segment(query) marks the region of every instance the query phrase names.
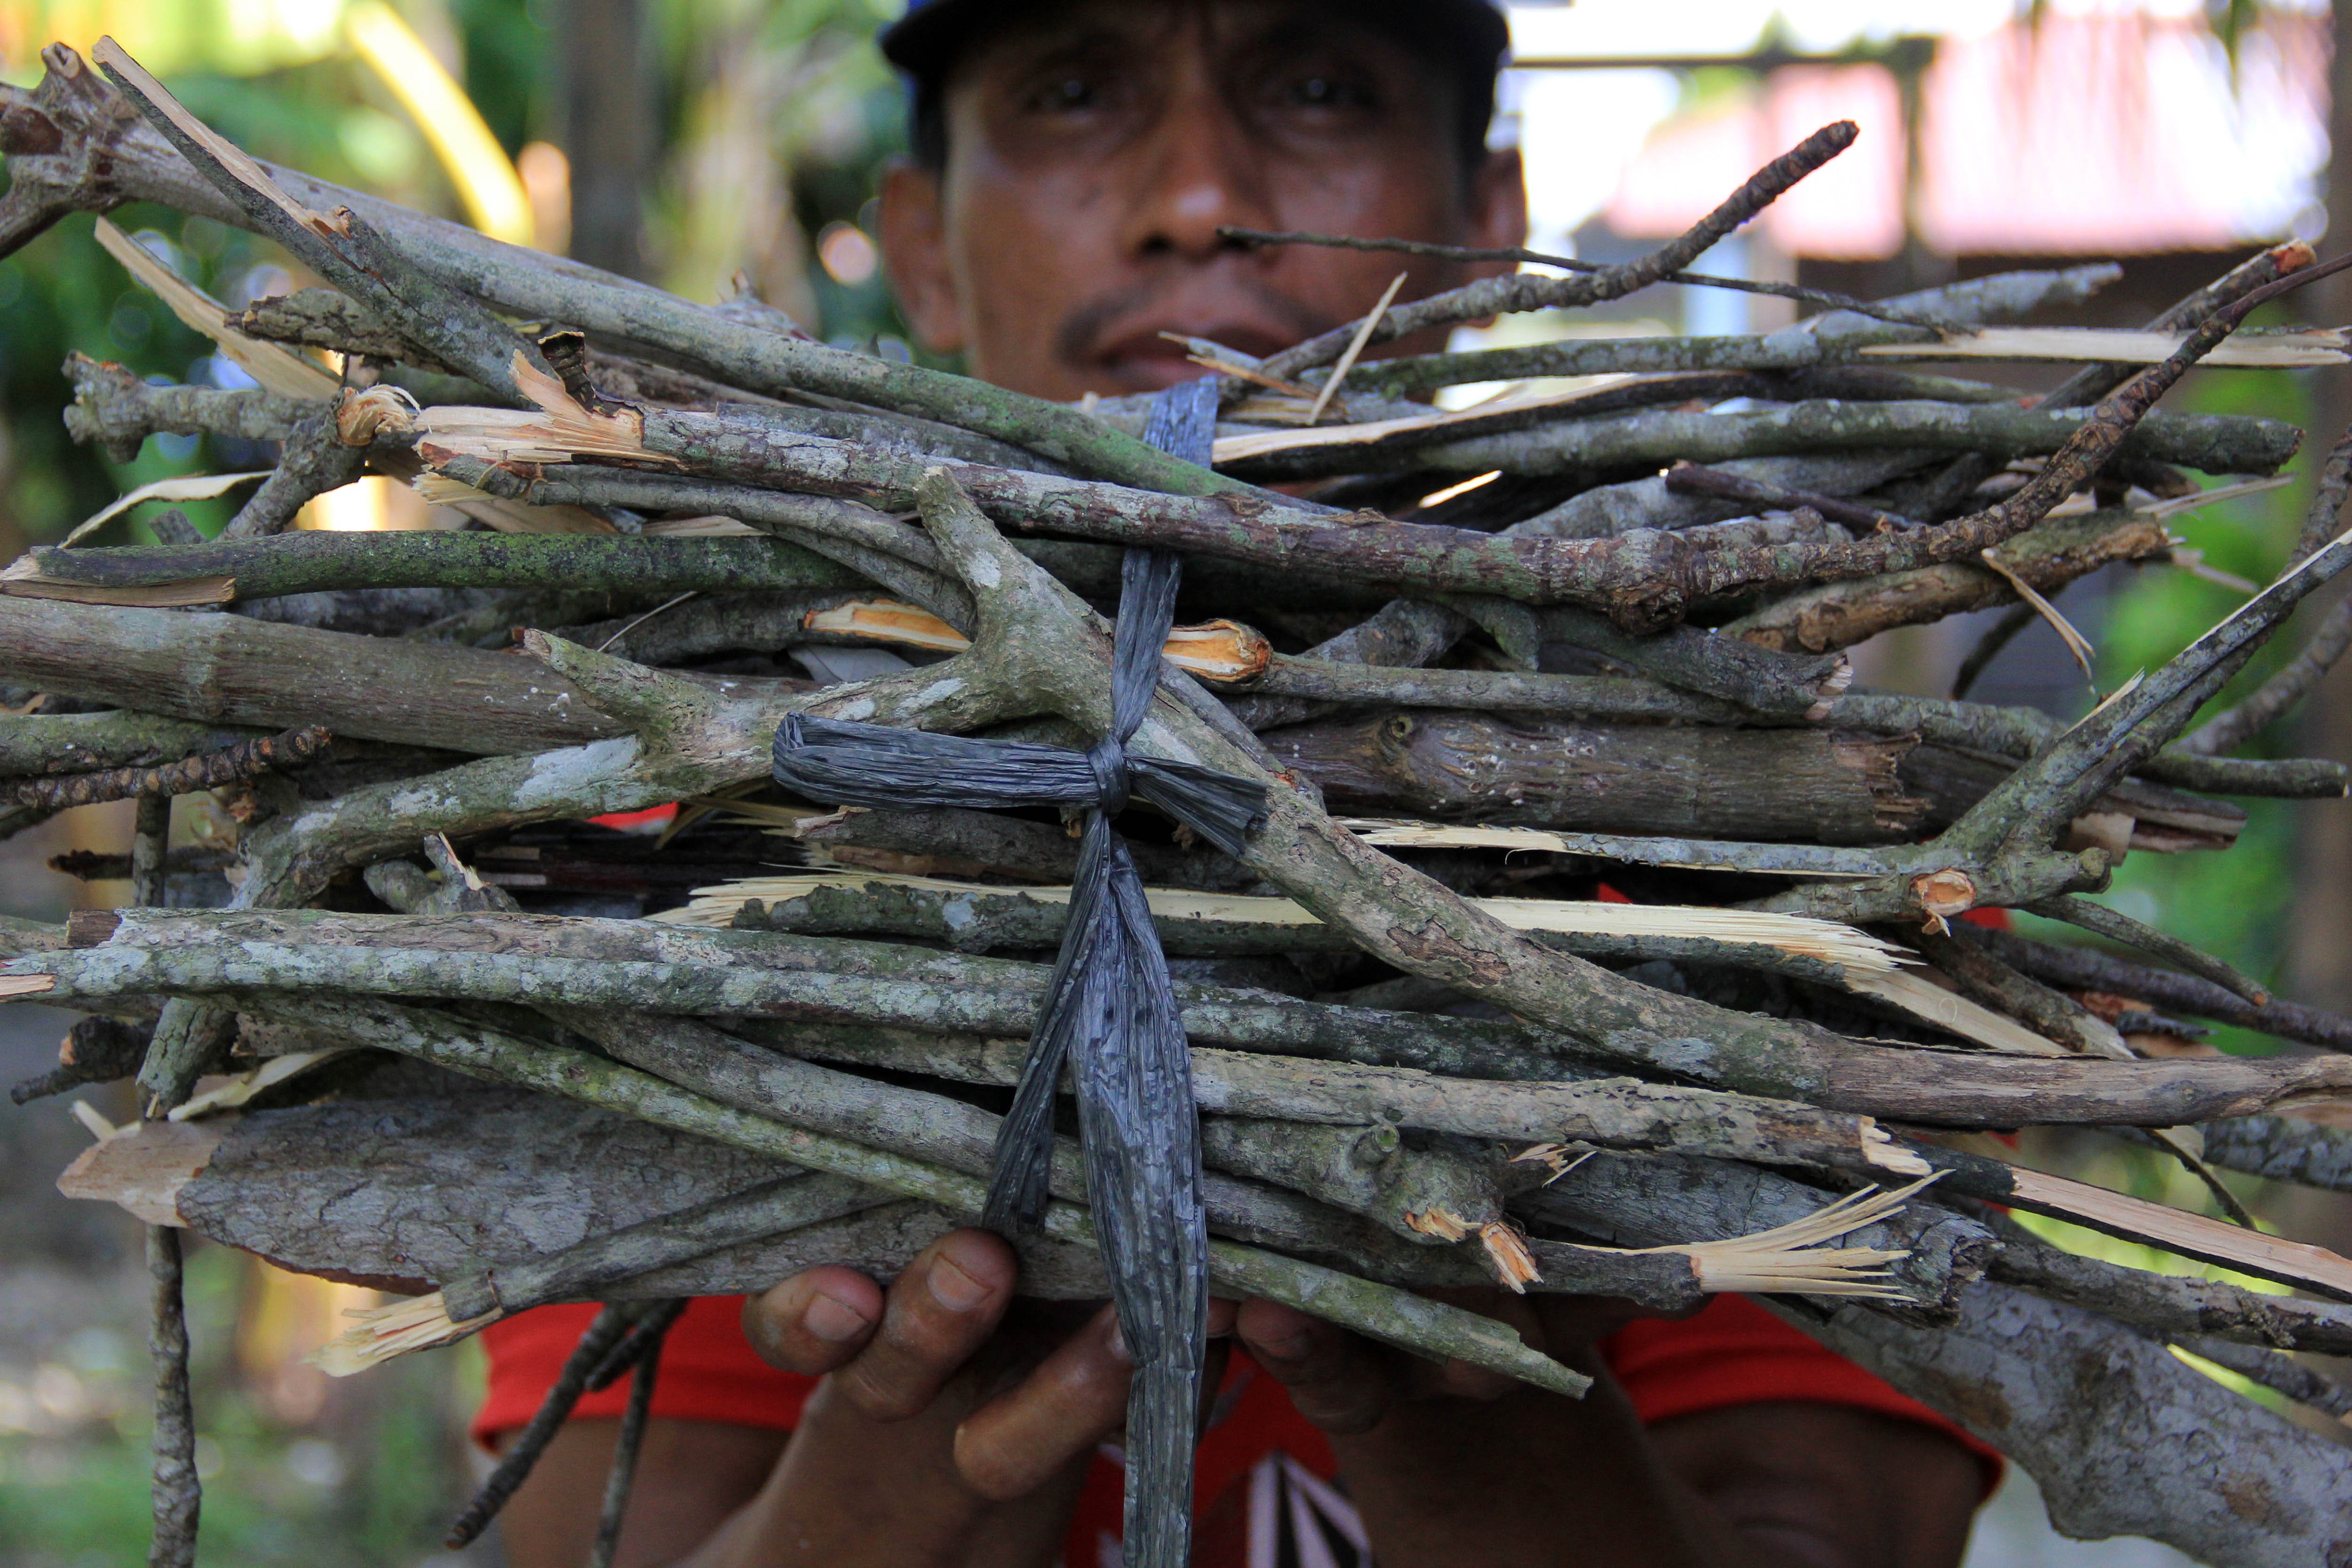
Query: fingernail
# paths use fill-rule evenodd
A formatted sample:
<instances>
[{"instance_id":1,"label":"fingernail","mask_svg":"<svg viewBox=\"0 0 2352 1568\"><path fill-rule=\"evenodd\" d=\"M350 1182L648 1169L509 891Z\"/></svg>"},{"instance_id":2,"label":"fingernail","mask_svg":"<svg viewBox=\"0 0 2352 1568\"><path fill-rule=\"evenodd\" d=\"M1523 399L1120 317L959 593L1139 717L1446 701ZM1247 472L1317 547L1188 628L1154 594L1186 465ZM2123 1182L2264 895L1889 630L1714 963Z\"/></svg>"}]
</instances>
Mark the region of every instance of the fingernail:
<instances>
[{"instance_id":1,"label":"fingernail","mask_svg":"<svg viewBox=\"0 0 2352 1568\"><path fill-rule=\"evenodd\" d=\"M819 1339L833 1342L846 1342L869 1328L869 1321L861 1311L835 1298L821 1294L813 1298L803 1313L803 1325Z\"/></svg>"},{"instance_id":2,"label":"fingernail","mask_svg":"<svg viewBox=\"0 0 2352 1568\"><path fill-rule=\"evenodd\" d=\"M991 1289L962 1269L943 1254L935 1258L928 1275L929 1288L936 1300L951 1311L965 1312L976 1308L992 1294Z\"/></svg>"}]
</instances>

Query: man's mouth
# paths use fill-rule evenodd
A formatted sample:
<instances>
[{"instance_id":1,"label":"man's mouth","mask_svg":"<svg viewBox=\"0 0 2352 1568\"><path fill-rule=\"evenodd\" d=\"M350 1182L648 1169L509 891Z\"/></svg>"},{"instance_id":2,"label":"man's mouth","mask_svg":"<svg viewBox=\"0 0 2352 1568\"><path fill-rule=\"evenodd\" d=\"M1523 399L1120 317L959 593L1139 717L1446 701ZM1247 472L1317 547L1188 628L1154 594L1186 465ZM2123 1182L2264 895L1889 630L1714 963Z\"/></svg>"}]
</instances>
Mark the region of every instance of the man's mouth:
<instances>
[{"instance_id":1,"label":"man's mouth","mask_svg":"<svg viewBox=\"0 0 2352 1568\"><path fill-rule=\"evenodd\" d=\"M1123 391L1155 391L1209 374L1205 367L1194 361L1187 340L1202 340L1251 358L1262 358L1283 350L1299 340L1261 324L1231 322L1204 327L1185 323L1153 323L1124 331L1087 356L1094 369Z\"/></svg>"}]
</instances>

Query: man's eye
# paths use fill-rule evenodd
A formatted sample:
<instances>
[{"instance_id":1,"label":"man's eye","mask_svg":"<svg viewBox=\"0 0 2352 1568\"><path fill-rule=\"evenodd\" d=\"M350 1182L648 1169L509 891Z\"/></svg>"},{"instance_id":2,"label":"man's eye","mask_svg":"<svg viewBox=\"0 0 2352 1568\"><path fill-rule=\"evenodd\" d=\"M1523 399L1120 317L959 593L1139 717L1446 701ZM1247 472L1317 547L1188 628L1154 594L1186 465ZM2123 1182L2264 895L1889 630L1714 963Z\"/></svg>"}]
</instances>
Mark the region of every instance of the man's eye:
<instances>
[{"instance_id":1,"label":"man's eye","mask_svg":"<svg viewBox=\"0 0 2352 1568\"><path fill-rule=\"evenodd\" d=\"M1096 83L1087 78L1070 77L1047 82L1036 89L1031 100L1032 109L1050 112L1073 112L1098 106L1101 95Z\"/></svg>"},{"instance_id":2,"label":"man's eye","mask_svg":"<svg viewBox=\"0 0 2352 1568\"><path fill-rule=\"evenodd\" d=\"M1285 96L1295 107L1327 110L1359 109L1371 107L1374 96L1366 83L1342 77L1330 75L1309 75L1294 79L1287 87Z\"/></svg>"}]
</instances>

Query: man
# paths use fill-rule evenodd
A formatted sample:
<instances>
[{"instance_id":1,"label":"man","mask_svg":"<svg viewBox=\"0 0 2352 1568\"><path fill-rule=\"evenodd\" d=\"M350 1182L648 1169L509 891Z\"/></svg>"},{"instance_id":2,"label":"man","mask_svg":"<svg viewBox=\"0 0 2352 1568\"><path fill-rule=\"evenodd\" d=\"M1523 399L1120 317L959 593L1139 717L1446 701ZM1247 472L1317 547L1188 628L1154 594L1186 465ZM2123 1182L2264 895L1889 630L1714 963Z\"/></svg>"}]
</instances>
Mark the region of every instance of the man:
<instances>
[{"instance_id":1,"label":"man","mask_svg":"<svg viewBox=\"0 0 2352 1568\"><path fill-rule=\"evenodd\" d=\"M1494 10L1473 0L931 0L887 35L884 48L912 79L916 160L888 174L882 199L884 251L908 321L927 343L994 383L1055 399L1152 390L1200 374L1168 332L1262 355L1364 313L1402 265L1408 299L1465 281L1477 268L1304 247L1250 250L1220 237L1220 226L1400 237L1485 247L1518 244L1525 220L1517 156L1484 145L1503 29ZM1958 1562L1986 1470L1955 1431L1744 1302L1726 1301L1687 1324L1633 1323L1615 1302L1495 1296L1475 1302L1599 1381L1582 1403L1399 1356L1271 1302L1219 1303L1211 1331L1238 1345L1202 1445L1201 1562L1241 1561L1236 1477L1272 1486L1279 1450L1338 1476L1348 1500L1297 1483L1365 1536L1382 1568L1555 1563L1763 1568L1948 1568ZM1115 1559L1116 1480L1097 1448L1118 1435L1129 1368L1108 1309L1079 1318L1014 1301L1016 1265L1001 1239L969 1229L943 1237L887 1289L846 1268L813 1269L748 1303L735 1338L730 1304L698 1302L672 1335L621 1562L733 1568L856 1564L1088 1567ZM614 1422L581 1418L559 1438L506 1516L516 1568L570 1568L593 1529ZM477 1432L509 1433L527 1416L583 1321L567 1310L527 1315L491 1332L491 1397ZM1247 1562L1276 1562L1256 1506Z\"/></svg>"}]
</instances>

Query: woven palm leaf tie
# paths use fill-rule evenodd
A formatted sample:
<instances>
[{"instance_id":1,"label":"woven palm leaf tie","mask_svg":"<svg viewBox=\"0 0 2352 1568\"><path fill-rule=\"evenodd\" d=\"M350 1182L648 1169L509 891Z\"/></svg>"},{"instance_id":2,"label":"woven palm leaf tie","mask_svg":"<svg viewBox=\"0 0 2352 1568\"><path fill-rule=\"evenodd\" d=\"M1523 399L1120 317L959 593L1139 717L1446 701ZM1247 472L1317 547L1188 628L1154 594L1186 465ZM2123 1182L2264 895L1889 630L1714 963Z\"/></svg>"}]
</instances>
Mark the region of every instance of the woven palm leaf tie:
<instances>
[{"instance_id":1,"label":"woven palm leaf tie","mask_svg":"<svg viewBox=\"0 0 2352 1568\"><path fill-rule=\"evenodd\" d=\"M778 731L772 755L777 781L814 800L877 808L1079 806L1087 810L1065 934L1012 1109L1001 1127L983 1224L1004 1234L1034 1229L1048 1203L1056 1090L1067 1064L1075 1079L1091 1213L1124 1339L1137 1368L1128 1409L1125 1560L1139 1568L1181 1568L1189 1562L1195 1415L1204 1358L1208 1279L1198 1131L1186 1044L1162 952L1129 850L1111 822L1134 795L1155 805L1227 853L1238 855L1265 813L1265 787L1201 766L1129 752L1157 689L1181 574L1181 560L1168 551L1128 551L1112 658L1112 731L1087 752L792 716ZM1168 389L1155 401L1145 438L1188 461L1208 463L1216 403L1213 379Z\"/></svg>"}]
</instances>

